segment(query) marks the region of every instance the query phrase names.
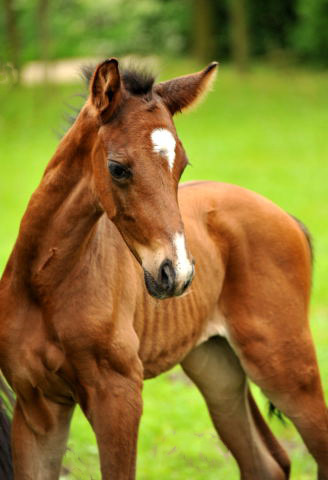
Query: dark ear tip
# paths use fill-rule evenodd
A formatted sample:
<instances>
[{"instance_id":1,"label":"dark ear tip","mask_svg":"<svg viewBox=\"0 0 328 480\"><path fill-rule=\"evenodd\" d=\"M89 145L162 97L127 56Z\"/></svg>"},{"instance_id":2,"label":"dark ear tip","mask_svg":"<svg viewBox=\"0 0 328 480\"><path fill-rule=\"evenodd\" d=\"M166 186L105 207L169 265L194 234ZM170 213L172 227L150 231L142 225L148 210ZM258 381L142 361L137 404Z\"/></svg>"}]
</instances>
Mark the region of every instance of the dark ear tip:
<instances>
[{"instance_id":1,"label":"dark ear tip","mask_svg":"<svg viewBox=\"0 0 328 480\"><path fill-rule=\"evenodd\" d=\"M113 65L118 66L119 62L117 58L113 57L111 58L109 58L104 61L104 64L115 64Z\"/></svg>"},{"instance_id":2,"label":"dark ear tip","mask_svg":"<svg viewBox=\"0 0 328 480\"><path fill-rule=\"evenodd\" d=\"M99 64L98 65L94 73L95 76L98 72L105 70L103 69L106 69L111 65L115 66L117 69L119 63L117 59L113 57L105 60Z\"/></svg>"},{"instance_id":3,"label":"dark ear tip","mask_svg":"<svg viewBox=\"0 0 328 480\"><path fill-rule=\"evenodd\" d=\"M219 62L215 61L212 62L205 68L204 73L206 74L213 70L215 68L219 66Z\"/></svg>"}]
</instances>

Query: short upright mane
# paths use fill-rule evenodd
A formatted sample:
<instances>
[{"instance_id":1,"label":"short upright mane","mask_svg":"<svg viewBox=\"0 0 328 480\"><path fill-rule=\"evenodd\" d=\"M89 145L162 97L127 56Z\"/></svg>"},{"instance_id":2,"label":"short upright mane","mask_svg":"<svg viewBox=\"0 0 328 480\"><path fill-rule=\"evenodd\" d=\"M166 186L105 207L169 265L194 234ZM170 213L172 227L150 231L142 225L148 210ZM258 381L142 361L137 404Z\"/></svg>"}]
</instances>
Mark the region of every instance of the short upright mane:
<instances>
[{"instance_id":1,"label":"short upright mane","mask_svg":"<svg viewBox=\"0 0 328 480\"><path fill-rule=\"evenodd\" d=\"M125 68L124 67L120 69L120 73L125 89L132 94L135 95L141 96L149 94L152 90L153 85L155 80L154 74L147 69L136 65L131 65ZM88 86L93 74L96 67L88 65L90 66L83 66L81 70L82 76L85 80Z\"/></svg>"}]
</instances>

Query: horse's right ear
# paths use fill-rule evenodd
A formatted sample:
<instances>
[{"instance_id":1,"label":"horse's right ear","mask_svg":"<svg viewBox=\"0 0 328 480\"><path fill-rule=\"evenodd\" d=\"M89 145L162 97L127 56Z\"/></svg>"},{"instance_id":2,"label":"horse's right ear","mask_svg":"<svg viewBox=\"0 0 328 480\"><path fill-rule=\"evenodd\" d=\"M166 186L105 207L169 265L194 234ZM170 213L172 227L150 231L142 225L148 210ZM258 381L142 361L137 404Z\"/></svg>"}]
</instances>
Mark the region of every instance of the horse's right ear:
<instances>
[{"instance_id":1,"label":"horse's right ear","mask_svg":"<svg viewBox=\"0 0 328 480\"><path fill-rule=\"evenodd\" d=\"M101 119L102 123L106 123L114 113L120 102L122 94L121 89L121 82L117 59L111 58L100 64L96 69L91 79L90 88L91 101L98 111Z\"/></svg>"}]
</instances>

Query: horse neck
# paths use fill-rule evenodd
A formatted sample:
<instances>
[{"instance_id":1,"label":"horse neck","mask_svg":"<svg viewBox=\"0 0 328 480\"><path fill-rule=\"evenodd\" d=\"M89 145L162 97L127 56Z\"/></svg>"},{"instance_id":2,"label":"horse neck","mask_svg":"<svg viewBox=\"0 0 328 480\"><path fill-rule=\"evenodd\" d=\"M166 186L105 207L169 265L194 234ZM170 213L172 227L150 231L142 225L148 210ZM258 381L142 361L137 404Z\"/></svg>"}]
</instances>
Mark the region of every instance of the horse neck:
<instances>
[{"instance_id":1,"label":"horse neck","mask_svg":"<svg viewBox=\"0 0 328 480\"><path fill-rule=\"evenodd\" d=\"M92 188L91 171L91 155L97 129L95 122L84 107L74 124L61 142L55 154L46 169L43 177L39 186L32 196L21 223L19 234L10 263L9 270L17 273L17 277L29 287L35 285L37 290L46 284L50 287L59 282L60 278L73 267L91 236L95 225L102 213Z\"/></svg>"}]
</instances>

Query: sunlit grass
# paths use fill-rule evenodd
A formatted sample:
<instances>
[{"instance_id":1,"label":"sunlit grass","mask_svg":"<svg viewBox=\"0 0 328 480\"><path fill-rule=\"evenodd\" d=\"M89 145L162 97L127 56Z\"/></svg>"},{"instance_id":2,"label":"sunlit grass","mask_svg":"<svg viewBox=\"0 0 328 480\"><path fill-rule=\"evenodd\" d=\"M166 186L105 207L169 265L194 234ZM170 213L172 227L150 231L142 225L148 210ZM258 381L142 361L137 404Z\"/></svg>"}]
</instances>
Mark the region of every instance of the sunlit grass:
<instances>
[{"instance_id":1,"label":"sunlit grass","mask_svg":"<svg viewBox=\"0 0 328 480\"><path fill-rule=\"evenodd\" d=\"M316 251L312 313L312 325L326 392L328 394L328 332L327 327L328 267L327 189L328 167L328 141L327 136L328 114L328 75L297 70L277 72L259 67L248 75L240 77L224 65L220 70L214 90L196 112L177 117L177 128L192 165L185 171L184 180L203 178L236 183L261 193L304 221L312 232ZM239 478L232 458L215 438L203 401L196 389L186 383L175 372L146 383L144 391L145 405L139 444L138 479L194 479ZM1 145L0 168L0 269L4 266L17 234L19 222L29 198L58 142L54 130L59 129L65 101L79 103L71 94L82 89L78 86L52 86L47 89L38 87L10 90L1 85L0 136ZM69 451L65 463L71 471L70 478L81 480L100 477L94 437L85 419L78 411L74 419ZM314 465L290 423L284 428L274 419L272 426L287 447L293 458L293 480L309 480L314 478ZM187 73L197 67L187 60L180 64L165 61L163 69L163 77ZM264 407L266 402L258 392L257 397Z\"/></svg>"}]
</instances>

